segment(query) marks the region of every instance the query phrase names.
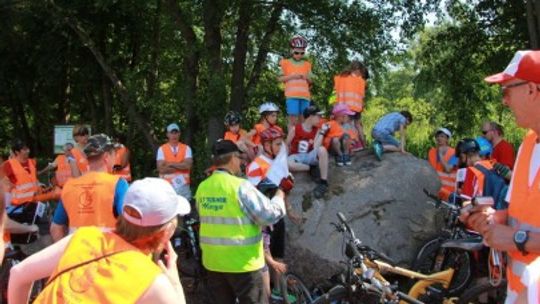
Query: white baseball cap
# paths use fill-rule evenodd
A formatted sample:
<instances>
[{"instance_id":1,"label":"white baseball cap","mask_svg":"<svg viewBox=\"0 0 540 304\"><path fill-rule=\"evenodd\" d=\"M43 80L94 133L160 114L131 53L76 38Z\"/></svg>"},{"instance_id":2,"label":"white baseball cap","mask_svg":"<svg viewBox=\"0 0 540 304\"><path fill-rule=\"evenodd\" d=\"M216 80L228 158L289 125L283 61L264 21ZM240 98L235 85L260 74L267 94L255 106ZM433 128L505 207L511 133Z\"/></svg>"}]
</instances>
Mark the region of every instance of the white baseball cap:
<instances>
[{"instance_id":1,"label":"white baseball cap","mask_svg":"<svg viewBox=\"0 0 540 304\"><path fill-rule=\"evenodd\" d=\"M124 207L128 206L139 213L140 218L130 215L124 210L122 216L129 222L138 226L146 227L162 225L172 220L175 216L188 214L191 209L189 202L183 197L177 194L170 183L160 178L147 177L141 180L137 180L130 185L124 199Z\"/></svg>"},{"instance_id":2,"label":"white baseball cap","mask_svg":"<svg viewBox=\"0 0 540 304\"><path fill-rule=\"evenodd\" d=\"M175 130L179 132L180 132L180 128L177 123L172 123L168 125L166 129L168 131L166 132L171 132Z\"/></svg>"},{"instance_id":3,"label":"white baseball cap","mask_svg":"<svg viewBox=\"0 0 540 304\"><path fill-rule=\"evenodd\" d=\"M452 134L450 130L446 128L442 127L437 129L436 134L441 133L442 133L448 136L448 138L451 138L452 136Z\"/></svg>"}]
</instances>

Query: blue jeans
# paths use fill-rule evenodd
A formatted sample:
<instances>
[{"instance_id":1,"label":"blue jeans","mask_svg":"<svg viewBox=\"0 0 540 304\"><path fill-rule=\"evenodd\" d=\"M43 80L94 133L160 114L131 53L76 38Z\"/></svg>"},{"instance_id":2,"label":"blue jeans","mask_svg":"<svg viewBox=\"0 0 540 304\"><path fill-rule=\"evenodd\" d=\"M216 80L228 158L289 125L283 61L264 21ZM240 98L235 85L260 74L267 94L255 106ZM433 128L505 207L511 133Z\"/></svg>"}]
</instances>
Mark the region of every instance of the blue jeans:
<instances>
[{"instance_id":1,"label":"blue jeans","mask_svg":"<svg viewBox=\"0 0 540 304\"><path fill-rule=\"evenodd\" d=\"M396 139L390 134L383 132L378 132L374 130L372 132L372 136L374 139L379 141L383 145L394 145L392 146L400 147L400 142Z\"/></svg>"}]
</instances>

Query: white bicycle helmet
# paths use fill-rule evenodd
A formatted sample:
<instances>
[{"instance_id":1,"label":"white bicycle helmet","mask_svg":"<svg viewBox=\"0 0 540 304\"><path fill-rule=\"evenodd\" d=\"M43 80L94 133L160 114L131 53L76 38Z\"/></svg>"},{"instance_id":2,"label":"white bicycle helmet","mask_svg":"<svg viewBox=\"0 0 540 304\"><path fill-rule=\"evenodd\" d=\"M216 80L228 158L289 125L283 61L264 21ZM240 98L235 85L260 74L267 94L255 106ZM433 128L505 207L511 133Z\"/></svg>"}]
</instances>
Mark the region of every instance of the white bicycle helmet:
<instances>
[{"instance_id":1,"label":"white bicycle helmet","mask_svg":"<svg viewBox=\"0 0 540 304\"><path fill-rule=\"evenodd\" d=\"M278 112L280 111L278 106L272 102L266 102L262 104L261 104L259 108L259 114L261 114L265 112Z\"/></svg>"}]
</instances>

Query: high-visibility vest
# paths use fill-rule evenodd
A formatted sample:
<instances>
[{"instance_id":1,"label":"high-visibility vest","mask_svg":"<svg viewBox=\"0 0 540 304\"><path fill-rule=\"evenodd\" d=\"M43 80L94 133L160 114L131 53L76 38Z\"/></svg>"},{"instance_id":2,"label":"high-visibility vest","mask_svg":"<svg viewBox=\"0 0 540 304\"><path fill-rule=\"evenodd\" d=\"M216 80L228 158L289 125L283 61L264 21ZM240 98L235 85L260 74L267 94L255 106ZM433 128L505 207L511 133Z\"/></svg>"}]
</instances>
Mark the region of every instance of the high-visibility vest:
<instances>
[{"instance_id":1,"label":"high-visibility vest","mask_svg":"<svg viewBox=\"0 0 540 304\"><path fill-rule=\"evenodd\" d=\"M129 183L132 180L131 173L130 165L129 160L127 164L124 168L117 172L114 172L114 174L122 177L128 181ZM125 154L126 154L128 150L125 146L122 146L115 151L115 165L121 165Z\"/></svg>"},{"instance_id":2,"label":"high-visibility vest","mask_svg":"<svg viewBox=\"0 0 540 304\"><path fill-rule=\"evenodd\" d=\"M301 141L305 141L309 143L309 145L308 152L312 150L313 146L314 140L317 134L318 128L314 127L311 128L313 129L309 132L305 131L301 123L298 123L295 127L295 134L291 142L290 147L290 154L294 154L298 153L298 146L300 142Z\"/></svg>"},{"instance_id":3,"label":"high-visibility vest","mask_svg":"<svg viewBox=\"0 0 540 304\"><path fill-rule=\"evenodd\" d=\"M310 100L311 96L308 81L304 79L294 79L285 82L285 88L284 92L286 98L298 98ZM307 61L303 61L300 63L295 63L290 59L283 59L279 62L281 67L283 76L288 76L294 74L299 74L307 76L311 73L311 63Z\"/></svg>"},{"instance_id":4,"label":"high-visibility vest","mask_svg":"<svg viewBox=\"0 0 540 304\"><path fill-rule=\"evenodd\" d=\"M246 131L242 129L240 129L238 133L234 133L230 131L226 131L224 135L224 140L229 140L235 143L239 141L242 137L242 136L246 135Z\"/></svg>"},{"instance_id":5,"label":"high-visibility vest","mask_svg":"<svg viewBox=\"0 0 540 304\"><path fill-rule=\"evenodd\" d=\"M336 103L342 102L348 105L351 110L358 113L363 111L363 104L365 93L365 80L360 76L352 74L346 76L336 75L334 78L334 89L336 93Z\"/></svg>"},{"instance_id":6,"label":"high-visibility vest","mask_svg":"<svg viewBox=\"0 0 540 304\"><path fill-rule=\"evenodd\" d=\"M483 160L478 162L473 166L468 167L469 171L473 173L475 177L474 192L474 196L481 196L483 195L485 180L485 176L483 172L476 168L475 167L476 165L480 165L488 170L492 170L493 168L493 162L490 160Z\"/></svg>"},{"instance_id":7,"label":"high-visibility vest","mask_svg":"<svg viewBox=\"0 0 540 304\"><path fill-rule=\"evenodd\" d=\"M331 120L326 123L330 126L323 140L323 146L328 150L330 147L331 142L333 138L336 138L341 139L345 133L342 127L338 122L334 120Z\"/></svg>"},{"instance_id":8,"label":"high-visibility vest","mask_svg":"<svg viewBox=\"0 0 540 304\"><path fill-rule=\"evenodd\" d=\"M173 153L173 148L167 143L160 146L164 156L164 160L168 162L180 162L184 161L186 152L188 146L182 143L178 143L177 150L176 154ZM183 176L186 185L190 185L190 170L188 169L186 170L176 170L175 172L171 173L164 174L160 174L160 177L166 180L172 184L172 181L178 176Z\"/></svg>"},{"instance_id":9,"label":"high-visibility vest","mask_svg":"<svg viewBox=\"0 0 540 304\"><path fill-rule=\"evenodd\" d=\"M75 233L66 248L59 262L51 276L52 280L38 296L34 303L60 304L67 303L136 303L162 272L160 268L146 255L114 233L105 233L94 227L85 227Z\"/></svg>"},{"instance_id":10,"label":"high-visibility vest","mask_svg":"<svg viewBox=\"0 0 540 304\"><path fill-rule=\"evenodd\" d=\"M4 230L3 235L4 248L0 250L4 250L10 248L11 248L11 236L9 232L5 231Z\"/></svg>"},{"instance_id":11,"label":"high-visibility vest","mask_svg":"<svg viewBox=\"0 0 540 304\"><path fill-rule=\"evenodd\" d=\"M265 265L261 229L241 209L238 196L239 187L245 180L218 170L199 185L196 193L196 197L200 218L200 243L202 251L202 258L204 267L211 271L231 273L241 273L259 270Z\"/></svg>"},{"instance_id":12,"label":"high-visibility vest","mask_svg":"<svg viewBox=\"0 0 540 304\"><path fill-rule=\"evenodd\" d=\"M54 162L57 166L55 173L56 184L62 188L67 181L67 180L71 178L72 176L71 168L68 162L67 157L63 154L59 154L54 161Z\"/></svg>"},{"instance_id":13,"label":"high-visibility vest","mask_svg":"<svg viewBox=\"0 0 540 304\"><path fill-rule=\"evenodd\" d=\"M77 167L78 167L81 174L82 174L89 171L89 166L88 161L84 153L80 151L76 146L75 148L71 149L71 152L76 161Z\"/></svg>"},{"instance_id":14,"label":"high-visibility vest","mask_svg":"<svg viewBox=\"0 0 540 304\"><path fill-rule=\"evenodd\" d=\"M40 190L38 182L36 172L35 160L31 159L28 159L28 167L30 172L24 169L24 168L18 160L14 158L7 160L11 167L16 180L15 184L11 191L11 203L14 205L19 205L28 202L32 201L32 198L36 192Z\"/></svg>"},{"instance_id":15,"label":"high-visibility vest","mask_svg":"<svg viewBox=\"0 0 540 304\"><path fill-rule=\"evenodd\" d=\"M442 200L448 200L450 194L456 191L455 189L456 183L456 174L457 170L452 170L452 172L448 173L445 171L443 165L438 161L438 157L437 148L434 147L429 150L428 156L428 160L430 164L436 171L441 182L441 187L438 194ZM448 147L447 151L443 157L445 162L448 162L455 154L455 149Z\"/></svg>"},{"instance_id":16,"label":"high-visibility vest","mask_svg":"<svg viewBox=\"0 0 540 304\"><path fill-rule=\"evenodd\" d=\"M79 177L70 179L63 187L61 195L61 199L65 210L69 220L69 230L72 232L81 227L90 226L96 226L104 230L111 230L115 228L116 220L113 211L114 199L117 182L120 177L104 172L90 171Z\"/></svg>"},{"instance_id":17,"label":"high-visibility vest","mask_svg":"<svg viewBox=\"0 0 540 304\"><path fill-rule=\"evenodd\" d=\"M508 224L515 229L520 229L536 233L540 232L540 208L537 207L540 200L540 171L536 173L532 184L529 188L529 178L530 164L532 160L533 151L538 137L536 133L530 130L526 135L521 146L520 152L513 172L510 199L508 213ZM507 299L507 303L514 303L516 299L524 297L526 298L527 288L521 280L527 265L531 263L540 256L538 253L530 253L524 255L516 249L508 251L507 278L508 282Z\"/></svg>"},{"instance_id":18,"label":"high-visibility vest","mask_svg":"<svg viewBox=\"0 0 540 304\"><path fill-rule=\"evenodd\" d=\"M262 132L268 128L263 123L259 123L255 125L254 128L256 132L252 137L251 141L255 144L257 145L261 144L261 140L260 135ZM282 132L284 131L279 126L275 125L274 125L272 127Z\"/></svg>"}]
</instances>

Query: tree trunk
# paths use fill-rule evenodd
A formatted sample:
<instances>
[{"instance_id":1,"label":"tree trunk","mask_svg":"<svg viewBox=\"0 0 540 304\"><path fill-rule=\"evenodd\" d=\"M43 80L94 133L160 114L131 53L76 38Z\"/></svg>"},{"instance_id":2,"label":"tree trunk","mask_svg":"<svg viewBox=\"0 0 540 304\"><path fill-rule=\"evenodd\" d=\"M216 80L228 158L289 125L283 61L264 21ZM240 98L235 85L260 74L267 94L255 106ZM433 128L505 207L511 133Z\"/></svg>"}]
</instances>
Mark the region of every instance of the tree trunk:
<instances>
[{"instance_id":1,"label":"tree trunk","mask_svg":"<svg viewBox=\"0 0 540 304\"><path fill-rule=\"evenodd\" d=\"M199 74L200 44L193 28L189 22L189 17L180 9L175 0L166 0L166 4L171 17L179 29L185 42L186 49L184 51L184 55L182 67L182 92L184 103L184 108L190 128L185 129L183 133L184 141L192 146L193 143L193 132L202 130L202 121L195 111L194 104L197 99L197 82Z\"/></svg>"},{"instance_id":2,"label":"tree trunk","mask_svg":"<svg viewBox=\"0 0 540 304\"><path fill-rule=\"evenodd\" d=\"M270 41L272 37L276 31L278 27L279 21L284 8L284 4L280 1L276 1L273 6L272 12L266 27L266 31L261 42L254 65L250 74L249 80L246 86L245 92L246 96L249 96L252 89L255 87L259 80L262 69L264 67L269 50Z\"/></svg>"},{"instance_id":3,"label":"tree trunk","mask_svg":"<svg viewBox=\"0 0 540 304\"><path fill-rule=\"evenodd\" d=\"M232 72L230 110L241 111L245 101L245 86L244 82L245 74L245 66L248 47L249 29L253 12L253 2L249 0L241 0L239 4L239 14L237 24L236 41L234 51L234 59Z\"/></svg>"},{"instance_id":4,"label":"tree trunk","mask_svg":"<svg viewBox=\"0 0 540 304\"><path fill-rule=\"evenodd\" d=\"M104 130L107 135L112 136L113 127L112 124L112 104L111 87L109 82L106 76L102 74L102 84L101 82L102 95L104 114L104 122L105 130Z\"/></svg>"},{"instance_id":5,"label":"tree trunk","mask_svg":"<svg viewBox=\"0 0 540 304\"><path fill-rule=\"evenodd\" d=\"M537 18L535 18L535 11L536 11L535 7L540 7L540 3L534 3L536 2L540 2L539 0L527 0L527 5L526 9L527 13L527 21L530 41L530 45L532 49L538 49L540 45L539 40L538 34Z\"/></svg>"},{"instance_id":6,"label":"tree trunk","mask_svg":"<svg viewBox=\"0 0 540 304\"><path fill-rule=\"evenodd\" d=\"M150 67L147 76L147 89L146 96L147 100L151 100L154 96L155 90L155 85L158 78L159 66L159 59L161 44L161 29L160 25L161 9L161 0L156 0L156 9L153 22L152 37L152 46L150 63Z\"/></svg>"},{"instance_id":7,"label":"tree trunk","mask_svg":"<svg viewBox=\"0 0 540 304\"><path fill-rule=\"evenodd\" d=\"M98 49L93 41L79 23L74 19L64 16L63 20L79 37L84 46L88 48L94 56L94 57L101 67L104 73L111 81L116 89L119 93L121 100L126 108L129 115L135 123L140 132L143 134L149 147L153 150L157 148L157 141L151 127L141 114L137 111L134 100L130 97L130 93L118 77L116 73L106 62L102 54ZM59 8L55 6L58 11L61 12Z\"/></svg>"},{"instance_id":8,"label":"tree trunk","mask_svg":"<svg viewBox=\"0 0 540 304\"><path fill-rule=\"evenodd\" d=\"M206 52L206 63L208 71L208 86L206 103L210 109L209 114L207 134L208 142L212 143L223 135L223 124L221 123L226 107L226 88L225 84L221 52L222 41L222 37L220 29L224 12L224 8L225 4L219 0L207 0L203 2L203 10L204 14L203 19L204 27L205 31L204 40Z\"/></svg>"}]
</instances>

